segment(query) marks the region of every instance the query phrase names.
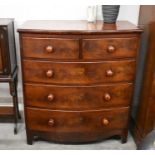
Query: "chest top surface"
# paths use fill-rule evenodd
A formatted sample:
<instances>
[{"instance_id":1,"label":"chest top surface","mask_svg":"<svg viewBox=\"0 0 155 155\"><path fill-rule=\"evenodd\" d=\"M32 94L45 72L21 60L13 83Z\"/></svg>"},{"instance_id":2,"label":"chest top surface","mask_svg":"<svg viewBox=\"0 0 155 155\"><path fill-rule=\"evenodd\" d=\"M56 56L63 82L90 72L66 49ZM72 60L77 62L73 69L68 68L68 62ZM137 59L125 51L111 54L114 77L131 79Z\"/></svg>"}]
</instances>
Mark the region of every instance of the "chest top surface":
<instances>
[{"instance_id":1,"label":"chest top surface","mask_svg":"<svg viewBox=\"0 0 155 155\"><path fill-rule=\"evenodd\" d=\"M39 33L45 32L50 33L58 33L65 34L69 33L76 34L89 34L114 33L131 33L135 32L136 33L140 33L142 30L133 24L127 21L117 21L116 24L106 24L102 21L97 21L94 23L88 23L87 21L83 20L33 20L31 21L32 20L25 22L18 30L18 32L22 32Z\"/></svg>"}]
</instances>

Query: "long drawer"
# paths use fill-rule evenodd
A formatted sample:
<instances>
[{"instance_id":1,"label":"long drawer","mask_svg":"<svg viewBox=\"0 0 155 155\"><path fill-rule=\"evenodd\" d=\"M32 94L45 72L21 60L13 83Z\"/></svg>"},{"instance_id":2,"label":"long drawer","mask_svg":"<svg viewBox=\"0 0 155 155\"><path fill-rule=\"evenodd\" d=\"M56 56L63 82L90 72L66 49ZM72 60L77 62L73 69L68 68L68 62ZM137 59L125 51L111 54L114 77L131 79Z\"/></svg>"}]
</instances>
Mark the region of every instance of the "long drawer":
<instances>
[{"instance_id":1,"label":"long drawer","mask_svg":"<svg viewBox=\"0 0 155 155\"><path fill-rule=\"evenodd\" d=\"M139 45L138 38L99 38L97 39L83 39L82 44L83 54L83 58L86 59L100 59L117 58L132 58L136 57L137 52Z\"/></svg>"},{"instance_id":2,"label":"long drawer","mask_svg":"<svg viewBox=\"0 0 155 155\"><path fill-rule=\"evenodd\" d=\"M108 137L110 133L113 134L117 134L118 130L120 135L120 131L126 129L128 122L128 118L129 110L128 108L124 108L112 110L108 110L88 111L57 111L41 109L33 108L26 108L26 114L27 118L26 118L28 123L27 125L29 129L29 130L34 131L46 132L51 133L49 136L58 141L81 142L79 141L85 142L83 141L97 140L102 139L102 138L107 136Z\"/></svg>"},{"instance_id":3,"label":"long drawer","mask_svg":"<svg viewBox=\"0 0 155 155\"><path fill-rule=\"evenodd\" d=\"M72 39L54 38L45 38L27 37L23 37L22 43L23 49L23 57L40 58L58 59L78 59L79 57L79 40L77 39Z\"/></svg>"},{"instance_id":4,"label":"long drawer","mask_svg":"<svg viewBox=\"0 0 155 155\"><path fill-rule=\"evenodd\" d=\"M130 106L132 97L133 84L129 83L125 84L113 84L109 85L93 86L82 86L78 87L64 86L44 85L36 84L24 84L25 96L25 104L26 106L30 106L58 110L89 110L107 108L123 107L127 107Z\"/></svg>"},{"instance_id":5,"label":"long drawer","mask_svg":"<svg viewBox=\"0 0 155 155\"><path fill-rule=\"evenodd\" d=\"M92 62L60 62L40 61L28 60L24 60L23 63L24 74L24 78L25 82L36 82L54 84L58 84L71 85L75 84L79 85L88 84L98 84L114 82L133 81L135 76L135 68L136 64L135 60L110 61Z\"/></svg>"}]
</instances>

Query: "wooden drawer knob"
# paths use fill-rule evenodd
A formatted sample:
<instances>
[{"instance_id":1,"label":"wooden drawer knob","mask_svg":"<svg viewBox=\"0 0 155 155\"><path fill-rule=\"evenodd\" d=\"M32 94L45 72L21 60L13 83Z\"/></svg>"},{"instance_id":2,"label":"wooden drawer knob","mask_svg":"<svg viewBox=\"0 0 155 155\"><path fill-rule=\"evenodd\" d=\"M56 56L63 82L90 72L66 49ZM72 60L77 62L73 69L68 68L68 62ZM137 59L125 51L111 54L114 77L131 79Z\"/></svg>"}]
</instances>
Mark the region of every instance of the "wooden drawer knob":
<instances>
[{"instance_id":1,"label":"wooden drawer knob","mask_svg":"<svg viewBox=\"0 0 155 155\"><path fill-rule=\"evenodd\" d=\"M113 45L109 45L107 51L110 53L112 53L116 50L114 46Z\"/></svg>"},{"instance_id":2,"label":"wooden drawer knob","mask_svg":"<svg viewBox=\"0 0 155 155\"><path fill-rule=\"evenodd\" d=\"M109 93L107 93L104 95L104 99L107 101L110 101L111 99L111 97Z\"/></svg>"},{"instance_id":3,"label":"wooden drawer knob","mask_svg":"<svg viewBox=\"0 0 155 155\"><path fill-rule=\"evenodd\" d=\"M113 76L114 74L114 72L110 69L106 71L106 75L109 77Z\"/></svg>"},{"instance_id":4,"label":"wooden drawer knob","mask_svg":"<svg viewBox=\"0 0 155 155\"><path fill-rule=\"evenodd\" d=\"M54 119L49 119L48 124L50 126L54 126L55 122Z\"/></svg>"},{"instance_id":5,"label":"wooden drawer knob","mask_svg":"<svg viewBox=\"0 0 155 155\"><path fill-rule=\"evenodd\" d=\"M53 51L53 47L51 46L46 46L46 49L47 53L52 53Z\"/></svg>"},{"instance_id":6,"label":"wooden drawer knob","mask_svg":"<svg viewBox=\"0 0 155 155\"><path fill-rule=\"evenodd\" d=\"M54 100L54 95L53 94L49 94L47 98L48 98L48 102L49 100L50 102Z\"/></svg>"},{"instance_id":7,"label":"wooden drawer knob","mask_svg":"<svg viewBox=\"0 0 155 155\"><path fill-rule=\"evenodd\" d=\"M103 125L108 125L109 124L109 120L105 118L103 118L102 121Z\"/></svg>"},{"instance_id":8,"label":"wooden drawer knob","mask_svg":"<svg viewBox=\"0 0 155 155\"><path fill-rule=\"evenodd\" d=\"M49 70L46 72L46 76L49 78L51 78L53 75L53 70Z\"/></svg>"}]
</instances>

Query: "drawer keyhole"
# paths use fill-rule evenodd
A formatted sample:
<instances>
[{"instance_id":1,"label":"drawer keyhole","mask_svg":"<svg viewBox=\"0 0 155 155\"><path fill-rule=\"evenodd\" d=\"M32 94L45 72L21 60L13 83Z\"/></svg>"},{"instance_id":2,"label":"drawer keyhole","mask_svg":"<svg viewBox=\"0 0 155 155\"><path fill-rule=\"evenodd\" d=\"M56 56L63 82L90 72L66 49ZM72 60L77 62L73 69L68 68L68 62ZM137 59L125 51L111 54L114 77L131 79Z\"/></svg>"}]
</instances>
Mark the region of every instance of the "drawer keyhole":
<instances>
[{"instance_id":1,"label":"drawer keyhole","mask_svg":"<svg viewBox=\"0 0 155 155\"><path fill-rule=\"evenodd\" d=\"M51 118L50 120L49 118L48 125L52 127L55 125L55 122L53 118Z\"/></svg>"}]
</instances>

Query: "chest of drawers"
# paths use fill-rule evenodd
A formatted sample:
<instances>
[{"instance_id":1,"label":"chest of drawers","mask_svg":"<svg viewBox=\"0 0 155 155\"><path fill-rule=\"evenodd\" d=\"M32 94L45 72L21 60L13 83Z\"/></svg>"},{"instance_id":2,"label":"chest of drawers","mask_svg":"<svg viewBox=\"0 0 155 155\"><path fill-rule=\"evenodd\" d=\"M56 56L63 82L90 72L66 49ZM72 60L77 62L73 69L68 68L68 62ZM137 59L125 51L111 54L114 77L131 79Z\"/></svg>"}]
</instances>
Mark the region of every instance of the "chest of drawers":
<instances>
[{"instance_id":1,"label":"chest of drawers","mask_svg":"<svg viewBox=\"0 0 155 155\"><path fill-rule=\"evenodd\" d=\"M97 21L97 23L91 24L84 21L28 21L17 31L20 33L21 53L21 57L23 77L24 98L27 139L28 144L32 144L34 137L37 136L43 139L66 143L73 143L97 141L116 135L120 135L122 139L122 142L126 142L130 115L130 110L133 93L134 83L139 45L139 41L141 30L132 24L124 21L116 23L116 25L106 25L101 21Z\"/></svg>"}]
</instances>

